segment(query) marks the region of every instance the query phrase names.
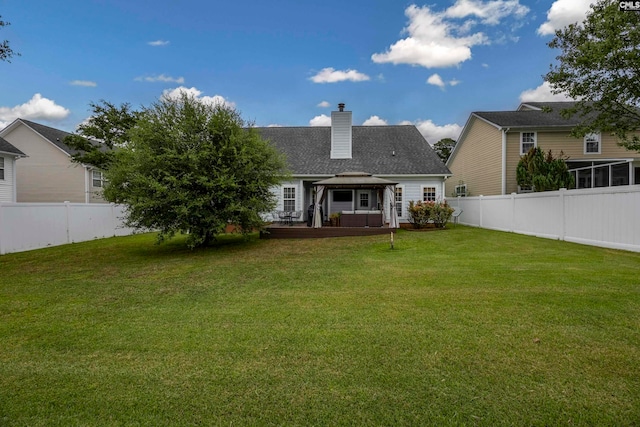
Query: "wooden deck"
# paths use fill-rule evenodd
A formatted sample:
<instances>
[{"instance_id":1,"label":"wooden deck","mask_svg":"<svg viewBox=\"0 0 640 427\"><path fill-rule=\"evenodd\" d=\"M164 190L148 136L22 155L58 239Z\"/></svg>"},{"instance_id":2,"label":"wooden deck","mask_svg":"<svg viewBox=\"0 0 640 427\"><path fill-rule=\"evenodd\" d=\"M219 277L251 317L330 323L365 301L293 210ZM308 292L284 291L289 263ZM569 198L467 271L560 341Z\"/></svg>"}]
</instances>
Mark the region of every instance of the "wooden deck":
<instances>
[{"instance_id":1,"label":"wooden deck","mask_svg":"<svg viewBox=\"0 0 640 427\"><path fill-rule=\"evenodd\" d=\"M325 226L318 228L307 227L305 222L300 224L288 225L273 224L266 227L266 231L261 232L260 238L265 239L323 238L334 237L357 236L362 236L388 234L393 231L386 226L380 227L339 227Z\"/></svg>"}]
</instances>

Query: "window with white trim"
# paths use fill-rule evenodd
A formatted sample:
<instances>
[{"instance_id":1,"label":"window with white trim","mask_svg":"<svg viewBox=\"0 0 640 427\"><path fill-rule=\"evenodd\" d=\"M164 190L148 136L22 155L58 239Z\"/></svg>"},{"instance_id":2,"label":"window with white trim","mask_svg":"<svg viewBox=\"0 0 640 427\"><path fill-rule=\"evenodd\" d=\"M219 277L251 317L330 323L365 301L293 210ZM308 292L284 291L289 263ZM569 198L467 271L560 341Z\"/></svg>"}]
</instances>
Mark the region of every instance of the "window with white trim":
<instances>
[{"instance_id":1,"label":"window with white trim","mask_svg":"<svg viewBox=\"0 0 640 427\"><path fill-rule=\"evenodd\" d=\"M533 148L537 146L537 137L536 132L520 132L520 154L522 155L526 154Z\"/></svg>"},{"instance_id":2,"label":"window with white trim","mask_svg":"<svg viewBox=\"0 0 640 427\"><path fill-rule=\"evenodd\" d=\"M436 199L436 188L434 187L422 187L423 201L426 202L431 201L435 201Z\"/></svg>"},{"instance_id":3,"label":"window with white trim","mask_svg":"<svg viewBox=\"0 0 640 427\"><path fill-rule=\"evenodd\" d=\"M397 212L398 217L402 217L403 215L402 206L403 208L403 188L401 187L396 187L395 190L395 204Z\"/></svg>"},{"instance_id":4,"label":"window with white trim","mask_svg":"<svg viewBox=\"0 0 640 427\"><path fill-rule=\"evenodd\" d=\"M92 173L92 186L95 187L103 187L105 181L103 172L95 170L93 170Z\"/></svg>"},{"instance_id":5,"label":"window with white trim","mask_svg":"<svg viewBox=\"0 0 640 427\"><path fill-rule=\"evenodd\" d=\"M601 154L601 135L598 133L593 133L585 135L584 140L584 154Z\"/></svg>"},{"instance_id":6,"label":"window with white trim","mask_svg":"<svg viewBox=\"0 0 640 427\"><path fill-rule=\"evenodd\" d=\"M283 187L283 211L295 211L296 205L296 187Z\"/></svg>"},{"instance_id":7,"label":"window with white trim","mask_svg":"<svg viewBox=\"0 0 640 427\"><path fill-rule=\"evenodd\" d=\"M359 196L359 208L369 208L369 193L360 193Z\"/></svg>"},{"instance_id":8,"label":"window with white trim","mask_svg":"<svg viewBox=\"0 0 640 427\"><path fill-rule=\"evenodd\" d=\"M5 159L4 157L0 157L0 180L5 180Z\"/></svg>"},{"instance_id":9,"label":"window with white trim","mask_svg":"<svg viewBox=\"0 0 640 427\"><path fill-rule=\"evenodd\" d=\"M455 196L458 197L466 197L467 195L467 185L465 184L460 184L455 186Z\"/></svg>"}]
</instances>

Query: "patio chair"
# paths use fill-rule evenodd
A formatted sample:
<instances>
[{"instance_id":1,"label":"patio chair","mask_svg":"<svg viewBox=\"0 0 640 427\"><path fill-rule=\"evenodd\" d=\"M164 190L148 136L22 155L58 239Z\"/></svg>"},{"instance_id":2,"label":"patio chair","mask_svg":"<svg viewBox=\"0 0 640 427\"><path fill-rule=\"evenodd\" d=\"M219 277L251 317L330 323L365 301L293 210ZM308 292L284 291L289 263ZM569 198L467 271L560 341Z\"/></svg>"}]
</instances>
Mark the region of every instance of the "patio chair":
<instances>
[{"instance_id":1,"label":"patio chair","mask_svg":"<svg viewBox=\"0 0 640 427\"><path fill-rule=\"evenodd\" d=\"M292 225L293 221L297 221L301 218L302 214L302 211L294 211L290 213L290 225Z\"/></svg>"},{"instance_id":2,"label":"patio chair","mask_svg":"<svg viewBox=\"0 0 640 427\"><path fill-rule=\"evenodd\" d=\"M455 227L458 222L459 217L463 211L462 210L458 208L454 208L454 212L453 212L451 217L453 221Z\"/></svg>"}]
</instances>

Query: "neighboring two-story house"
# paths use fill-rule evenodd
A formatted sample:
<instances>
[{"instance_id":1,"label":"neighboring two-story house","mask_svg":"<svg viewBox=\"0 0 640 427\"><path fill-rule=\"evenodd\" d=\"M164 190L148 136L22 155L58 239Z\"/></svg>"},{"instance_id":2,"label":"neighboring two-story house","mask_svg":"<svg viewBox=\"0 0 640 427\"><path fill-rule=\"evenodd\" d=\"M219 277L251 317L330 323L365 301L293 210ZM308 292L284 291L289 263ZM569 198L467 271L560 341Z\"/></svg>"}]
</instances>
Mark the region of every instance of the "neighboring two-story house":
<instances>
[{"instance_id":1,"label":"neighboring two-story house","mask_svg":"<svg viewBox=\"0 0 640 427\"><path fill-rule=\"evenodd\" d=\"M0 137L0 202L16 202L16 170L15 166L16 160L25 157L24 153L8 142L4 138Z\"/></svg>"},{"instance_id":2,"label":"neighboring two-story house","mask_svg":"<svg viewBox=\"0 0 640 427\"><path fill-rule=\"evenodd\" d=\"M27 156L20 161L15 171L16 202L62 202L66 201L80 203L105 203L101 195L104 181L102 172L89 165L79 164L71 161L71 156L76 152L65 144L64 139L70 133L22 119L17 119L0 132L1 137Z\"/></svg>"},{"instance_id":3,"label":"neighboring two-story house","mask_svg":"<svg viewBox=\"0 0 640 427\"><path fill-rule=\"evenodd\" d=\"M453 175L446 183L446 195L450 197L458 195L498 195L520 192L516 180L516 167L521 157L532 147L539 147L545 151L551 150L555 158L562 153L570 170L575 175L577 188L585 188L640 184L640 153L627 150L619 145L616 137L605 133L592 134L580 139L570 136L571 129L578 124L577 119L564 119L559 112L571 106L571 102L530 102L521 104L516 111L472 112L447 163Z\"/></svg>"},{"instance_id":4,"label":"neighboring two-story house","mask_svg":"<svg viewBox=\"0 0 640 427\"><path fill-rule=\"evenodd\" d=\"M414 125L383 126L352 126L352 111L344 111L344 104L339 104L339 111L331 112L331 126L321 127L268 127L258 128L259 134L286 155L292 178L275 191L278 197L278 210L302 212L301 220L305 218L308 206L314 203L314 183L332 178L340 174L346 174L344 186L330 188L322 203L323 221L333 212L365 210L384 210L389 218L389 205L394 203L401 223L407 221L407 207L410 200L432 201L441 200L445 197L445 181L451 173ZM395 183L394 201L386 200L389 196L372 185L368 189L366 183L373 181L366 177L362 183L355 182L350 189L348 183L359 173L370 174L374 180L381 179Z\"/></svg>"}]
</instances>

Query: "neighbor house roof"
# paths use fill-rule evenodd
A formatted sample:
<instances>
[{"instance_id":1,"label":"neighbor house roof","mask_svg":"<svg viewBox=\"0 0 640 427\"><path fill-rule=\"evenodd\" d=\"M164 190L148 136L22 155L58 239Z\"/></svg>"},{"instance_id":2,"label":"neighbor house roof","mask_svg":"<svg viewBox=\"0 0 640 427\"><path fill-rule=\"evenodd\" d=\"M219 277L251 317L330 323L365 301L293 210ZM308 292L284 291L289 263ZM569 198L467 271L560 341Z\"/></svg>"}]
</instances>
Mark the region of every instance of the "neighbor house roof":
<instances>
[{"instance_id":1,"label":"neighbor house roof","mask_svg":"<svg viewBox=\"0 0 640 427\"><path fill-rule=\"evenodd\" d=\"M4 139L5 138L0 137L0 153L6 153L14 155L20 157L25 157L26 155L21 151L17 148Z\"/></svg>"},{"instance_id":2,"label":"neighbor house roof","mask_svg":"<svg viewBox=\"0 0 640 427\"><path fill-rule=\"evenodd\" d=\"M64 139L71 134L67 132L47 126L23 119L18 119L23 123L65 152L70 155L76 154L78 151L70 147L64 143Z\"/></svg>"},{"instance_id":3,"label":"neighbor house roof","mask_svg":"<svg viewBox=\"0 0 640 427\"><path fill-rule=\"evenodd\" d=\"M334 175L349 171L363 171L376 175L450 175L451 173L414 125L399 125L395 126L352 126L352 159L331 159L331 127L279 127L257 128L262 138L270 141L275 147L286 155L291 172L295 175Z\"/></svg>"},{"instance_id":4,"label":"neighbor house roof","mask_svg":"<svg viewBox=\"0 0 640 427\"><path fill-rule=\"evenodd\" d=\"M521 104L517 111L494 111L474 112L472 114L499 127L536 127L540 128L559 127L573 127L580 123L581 117L577 115L569 119L562 117L561 111L574 106L575 102L531 102Z\"/></svg>"}]
</instances>

